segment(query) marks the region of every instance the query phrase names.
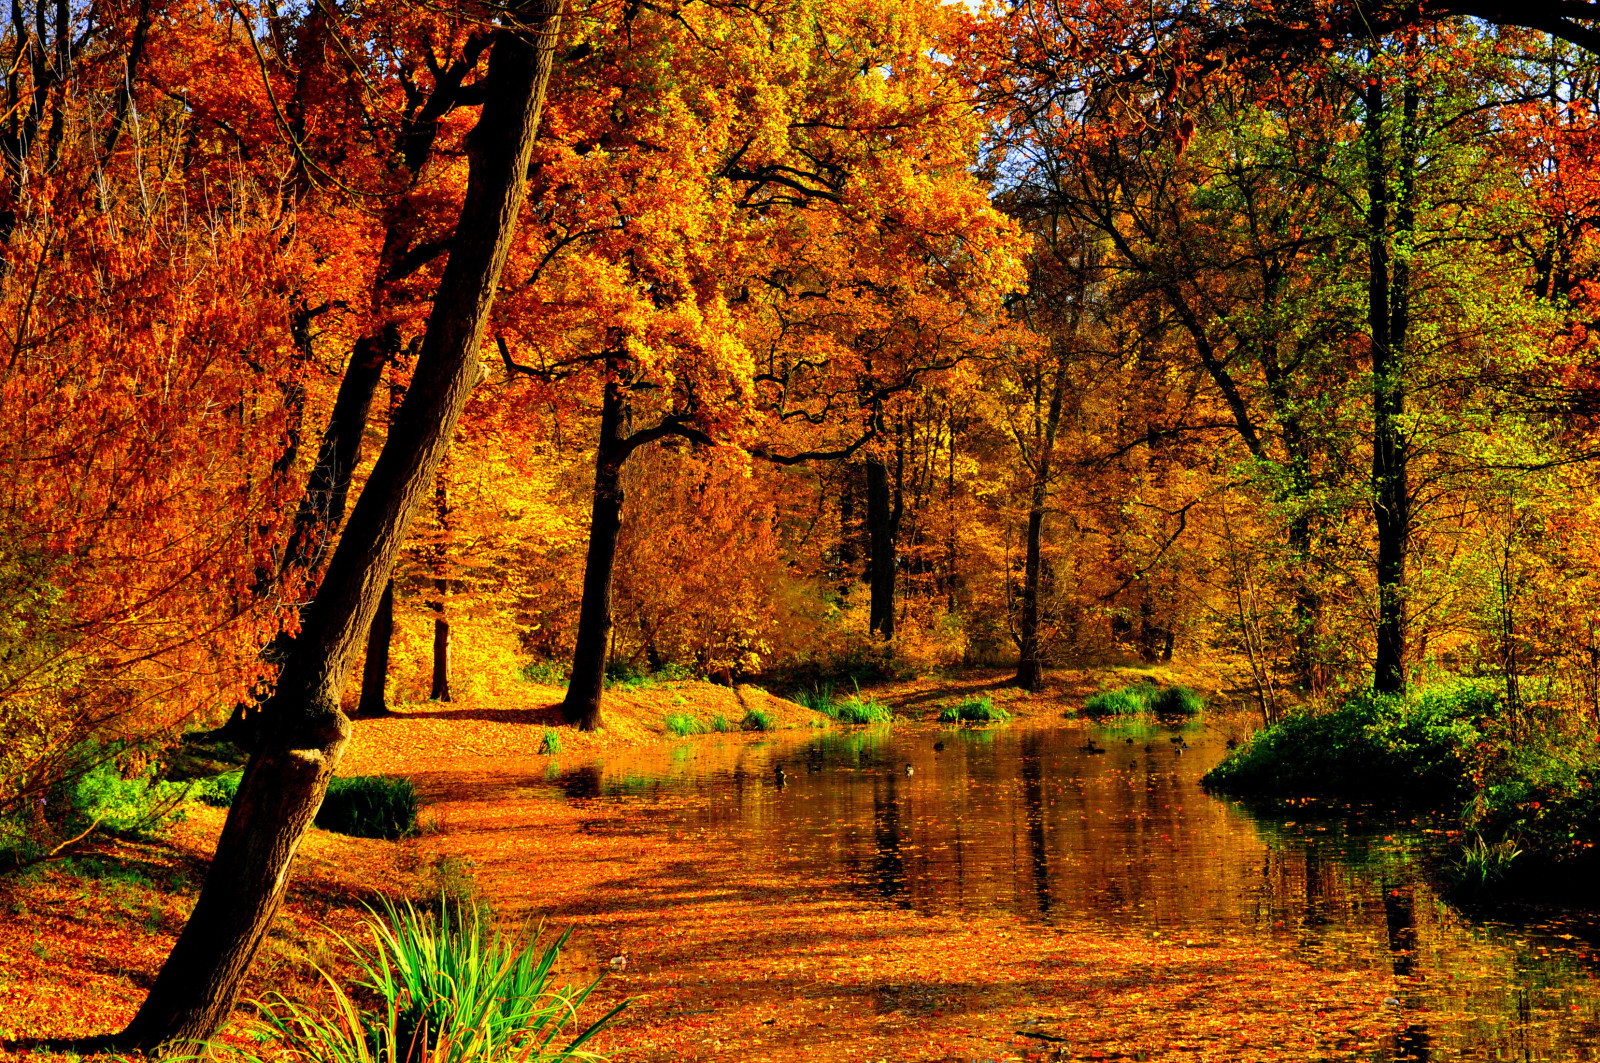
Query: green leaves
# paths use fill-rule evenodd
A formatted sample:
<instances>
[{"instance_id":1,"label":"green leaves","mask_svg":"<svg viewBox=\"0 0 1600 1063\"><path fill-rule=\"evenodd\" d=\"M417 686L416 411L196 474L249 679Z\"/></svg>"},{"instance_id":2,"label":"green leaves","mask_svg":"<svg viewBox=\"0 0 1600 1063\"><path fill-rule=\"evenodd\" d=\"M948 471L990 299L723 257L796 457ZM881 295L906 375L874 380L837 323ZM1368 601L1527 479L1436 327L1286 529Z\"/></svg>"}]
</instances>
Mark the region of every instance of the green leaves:
<instances>
[{"instance_id":1,"label":"green leaves","mask_svg":"<svg viewBox=\"0 0 1600 1063\"><path fill-rule=\"evenodd\" d=\"M375 947L370 953L348 943L365 978L357 987L376 997L376 1009L360 1008L348 992L324 972L335 999L329 1014L278 996L262 1004L261 1027L288 1049L324 1063L551 1063L564 1060L604 1058L584 1047L627 1003L620 1004L586 1027L579 1027L578 1010L599 981L580 987L553 984L552 972L571 930L539 949L540 931L509 937L486 926L480 908L455 906L446 901L437 914L386 903L382 915L366 921Z\"/></svg>"}]
</instances>

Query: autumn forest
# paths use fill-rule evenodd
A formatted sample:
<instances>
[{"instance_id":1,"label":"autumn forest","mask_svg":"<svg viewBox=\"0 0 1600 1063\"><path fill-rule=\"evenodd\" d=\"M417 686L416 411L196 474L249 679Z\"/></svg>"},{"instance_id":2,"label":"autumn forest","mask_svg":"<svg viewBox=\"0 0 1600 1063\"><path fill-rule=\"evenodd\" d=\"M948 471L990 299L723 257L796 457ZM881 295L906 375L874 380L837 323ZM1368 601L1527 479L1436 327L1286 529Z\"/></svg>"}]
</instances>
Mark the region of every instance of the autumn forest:
<instances>
[{"instance_id":1,"label":"autumn forest","mask_svg":"<svg viewBox=\"0 0 1600 1063\"><path fill-rule=\"evenodd\" d=\"M0 1058L57 1052L371 1063L729 1059L1600 1059L1600 387L1600 8L1565 2L954 0L14 0L0 38Z\"/></svg>"}]
</instances>

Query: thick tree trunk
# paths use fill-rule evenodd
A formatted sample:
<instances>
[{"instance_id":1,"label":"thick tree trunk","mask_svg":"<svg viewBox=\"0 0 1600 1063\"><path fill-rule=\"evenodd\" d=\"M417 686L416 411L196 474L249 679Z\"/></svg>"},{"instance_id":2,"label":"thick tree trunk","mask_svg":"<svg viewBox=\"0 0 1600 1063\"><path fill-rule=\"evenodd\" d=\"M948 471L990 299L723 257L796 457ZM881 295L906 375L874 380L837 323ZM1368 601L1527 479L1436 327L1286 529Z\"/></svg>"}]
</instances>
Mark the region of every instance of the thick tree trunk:
<instances>
[{"instance_id":1,"label":"thick tree trunk","mask_svg":"<svg viewBox=\"0 0 1600 1063\"><path fill-rule=\"evenodd\" d=\"M1019 662L1014 684L1036 693L1043 689L1043 672L1039 639L1039 604L1042 556L1042 533L1052 474L1053 450L1065 400L1067 351L1063 343L1056 345L1056 362L1049 402L1042 419L1036 421L1033 475L1027 531L1024 581L1018 632ZM1039 413L1036 390L1035 417Z\"/></svg>"},{"instance_id":2,"label":"thick tree trunk","mask_svg":"<svg viewBox=\"0 0 1600 1063\"><path fill-rule=\"evenodd\" d=\"M897 541L903 513L903 498L898 483L891 489L887 464L880 457L872 456L866 459L867 515L870 554L868 571L870 591L869 632L879 634L886 641L893 640L895 624L894 596L897 565Z\"/></svg>"},{"instance_id":3,"label":"thick tree trunk","mask_svg":"<svg viewBox=\"0 0 1600 1063\"><path fill-rule=\"evenodd\" d=\"M606 660L612 624L612 581L624 500L620 474L628 452L623 438L625 409L622 386L613 367L605 386L597 454L590 534L571 676L562 709L567 723L592 732L602 726L601 708Z\"/></svg>"},{"instance_id":4,"label":"thick tree trunk","mask_svg":"<svg viewBox=\"0 0 1600 1063\"><path fill-rule=\"evenodd\" d=\"M1376 590L1378 607L1374 688L1381 693L1404 693L1406 636L1405 569L1410 527L1410 500L1407 447L1402 428L1406 402L1404 355L1409 323L1409 270L1404 254L1391 261L1389 250L1389 178L1383 134L1385 102L1382 82L1375 78L1366 90L1369 288L1368 324L1371 332L1373 405L1372 466L1373 511L1377 528ZM1415 147L1416 90L1408 84L1405 91L1399 154L1400 186L1395 228L1400 239L1406 239L1412 226L1411 189Z\"/></svg>"},{"instance_id":5,"label":"thick tree trunk","mask_svg":"<svg viewBox=\"0 0 1600 1063\"><path fill-rule=\"evenodd\" d=\"M534 0L513 10L530 28L499 33L488 63L482 115L466 142L469 167L466 193L452 248L427 326L413 382L310 607L267 710L263 739L247 765L197 904L141 1009L119 1039L123 1049L165 1052L181 1050L214 1035L227 1019L247 971L285 892L294 855L321 802L348 739L351 724L338 707L347 673L376 613L406 533L423 501L473 386L480 379L479 347L526 190L526 176L559 26L559 0Z\"/></svg>"},{"instance_id":6,"label":"thick tree trunk","mask_svg":"<svg viewBox=\"0 0 1600 1063\"><path fill-rule=\"evenodd\" d=\"M392 578L387 581L368 636L363 672L361 692L357 715L363 717L388 715L391 711L386 700L386 684L393 631L393 610L394 582Z\"/></svg>"}]
</instances>

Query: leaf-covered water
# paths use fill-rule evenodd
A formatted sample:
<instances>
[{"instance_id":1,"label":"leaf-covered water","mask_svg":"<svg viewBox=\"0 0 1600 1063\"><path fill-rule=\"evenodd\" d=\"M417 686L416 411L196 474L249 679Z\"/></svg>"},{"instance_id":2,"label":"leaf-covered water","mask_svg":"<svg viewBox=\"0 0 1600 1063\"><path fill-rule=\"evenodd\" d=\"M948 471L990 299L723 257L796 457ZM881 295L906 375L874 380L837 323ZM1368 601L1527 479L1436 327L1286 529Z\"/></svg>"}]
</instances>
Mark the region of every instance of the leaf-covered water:
<instances>
[{"instance_id":1,"label":"leaf-covered water","mask_svg":"<svg viewBox=\"0 0 1600 1063\"><path fill-rule=\"evenodd\" d=\"M1016 727L980 730L874 729L757 744L703 742L618 758L558 778L569 797L647 801L656 794L687 837L704 832L735 839L746 861L785 868L800 882L816 871L843 872L863 898L932 913L1009 911L1036 925L1094 920L1171 941L1197 934L1272 941L1313 964L1395 977L1396 1036L1373 1059L1586 1060L1600 1058L1600 992L1592 923L1543 913L1520 922L1464 914L1440 899L1426 871L1441 834L1430 822L1365 810L1286 805L1254 810L1207 794L1197 780L1224 753L1228 727Z\"/></svg>"}]
</instances>

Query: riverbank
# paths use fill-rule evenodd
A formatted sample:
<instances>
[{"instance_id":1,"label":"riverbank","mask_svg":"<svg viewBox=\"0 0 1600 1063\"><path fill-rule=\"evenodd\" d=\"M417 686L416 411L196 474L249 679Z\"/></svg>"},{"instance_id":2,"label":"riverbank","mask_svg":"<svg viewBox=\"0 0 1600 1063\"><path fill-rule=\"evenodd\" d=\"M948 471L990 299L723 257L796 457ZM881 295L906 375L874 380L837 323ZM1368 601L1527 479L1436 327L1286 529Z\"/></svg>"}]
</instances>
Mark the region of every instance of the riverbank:
<instances>
[{"instance_id":1,"label":"riverbank","mask_svg":"<svg viewBox=\"0 0 1600 1063\"><path fill-rule=\"evenodd\" d=\"M1600 861L1600 765L1591 736L1555 717L1534 726L1514 726L1494 691L1465 681L1415 688L1404 698L1357 690L1326 714L1294 716L1254 734L1202 780L1209 788L1244 800L1318 798L1435 810L1445 815L1457 841L1440 862L1439 873L1461 900L1553 900L1593 909L1600 901L1592 883Z\"/></svg>"},{"instance_id":2,"label":"riverbank","mask_svg":"<svg viewBox=\"0 0 1600 1063\"><path fill-rule=\"evenodd\" d=\"M634 792L599 796L602 774L626 778L626 758L645 749L670 759L720 747L734 760L776 736L751 732L678 740L657 722L666 707L715 714L743 693L689 685L613 696L612 731L592 737L554 726L538 690L525 706L431 705L357 725L345 772L400 772L414 778L425 799L424 834L395 844L311 832L285 914L244 995L318 993L313 965L338 967L332 934L352 931L371 889L423 897L447 871L455 889L475 890L509 921L536 918L576 930L563 967L573 979L604 975L595 1010L626 997L635 1002L596 1047L627 1060L1133 1058L1230 1060L1359 1058L1396 1032L1396 980L1384 971L1323 969L1292 957L1295 941L1255 942L1218 930L1176 936L1062 916L1046 927L1002 910L930 915L855 891L836 866L810 866L803 873L750 859L733 837L683 825L705 796L641 782ZM191 903L222 813L197 807L169 841L157 846L114 847L95 856L116 871L97 877L62 868L16 885L0 915L0 999L10 1003L2 1027L10 1038L104 1033L121 1026L143 996ZM1059 677L1045 698L1008 691L995 674L919 681L872 692L895 706L913 732L944 704L982 694L1005 704L1024 728L1053 728L1072 702L1123 677L1087 671ZM790 727L775 740L802 744L820 723L797 707L776 707ZM547 728L558 731L562 754L532 755Z\"/></svg>"}]
</instances>

